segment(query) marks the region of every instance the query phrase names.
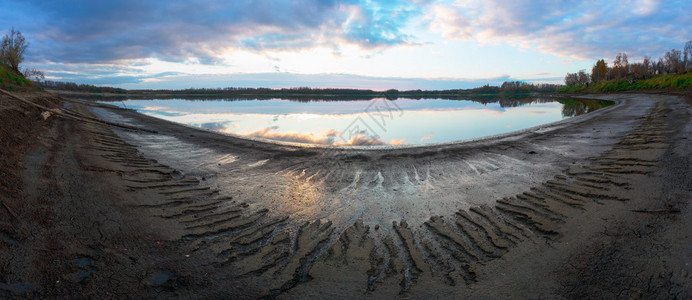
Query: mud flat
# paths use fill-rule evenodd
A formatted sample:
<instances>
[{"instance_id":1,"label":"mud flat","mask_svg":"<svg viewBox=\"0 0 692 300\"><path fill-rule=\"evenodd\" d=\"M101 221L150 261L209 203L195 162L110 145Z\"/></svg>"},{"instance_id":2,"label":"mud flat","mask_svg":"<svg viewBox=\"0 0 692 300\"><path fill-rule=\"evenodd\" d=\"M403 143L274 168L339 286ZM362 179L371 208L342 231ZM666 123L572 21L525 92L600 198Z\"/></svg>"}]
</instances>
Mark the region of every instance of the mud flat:
<instances>
[{"instance_id":1,"label":"mud flat","mask_svg":"<svg viewBox=\"0 0 692 300\"><path fill-rule=\"evenodd\" d=\"M566 121L485 139L433 146L371 149L306 147L233 137L187 127L124 110L57 98L49 94L34 92L22 96L83 115L144 128L156 133L129 130L59 118L37 121L39 110L2 99L4 145L2 171L8 180L3 181L0 238L0 296L12 298L37 297L148 298L160 297L205 298L488 298L688 298L692 296L690 223L692 130L692 101L678 96L621 94L587 96L616 101L616 105Z\"/></svg>"}]
</instances>

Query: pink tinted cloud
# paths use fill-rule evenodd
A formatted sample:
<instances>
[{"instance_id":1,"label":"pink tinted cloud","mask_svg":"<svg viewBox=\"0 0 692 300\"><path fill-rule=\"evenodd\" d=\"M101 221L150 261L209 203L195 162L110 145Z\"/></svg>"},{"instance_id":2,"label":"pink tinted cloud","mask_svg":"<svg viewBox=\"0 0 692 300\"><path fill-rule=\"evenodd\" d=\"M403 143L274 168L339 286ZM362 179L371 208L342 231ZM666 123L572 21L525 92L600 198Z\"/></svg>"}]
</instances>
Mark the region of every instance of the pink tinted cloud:
<instances>
[{"instance_id":1,"label":"pink tinted cloud","mask_svg":"<svg viewBox=\"0 0 692 300\"><path fill-rule=\"evenodd\" d=\"M431 139L435 134L433 133L430 134L421 138L420 140L421 142L425 140Z\"/></svg>"}]
</instances>

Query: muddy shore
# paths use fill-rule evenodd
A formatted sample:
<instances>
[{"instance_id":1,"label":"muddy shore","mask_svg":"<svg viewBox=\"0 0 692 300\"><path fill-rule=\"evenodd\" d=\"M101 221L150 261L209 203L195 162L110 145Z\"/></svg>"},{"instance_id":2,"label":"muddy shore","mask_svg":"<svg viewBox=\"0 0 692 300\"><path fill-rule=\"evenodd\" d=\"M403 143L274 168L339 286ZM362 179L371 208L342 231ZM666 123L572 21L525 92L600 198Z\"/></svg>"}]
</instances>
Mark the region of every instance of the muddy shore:
<instances>
[{"instance_id":1,"label":"muddy shore","mask_svg":"<svg viewBox=\"0 0 692 300\"><path fill-rule=\"evenodd\" d=\"M19 95L43 105L67 108L80 114L149 129L157 134L55 117L42 122L36 118L41 111L0 95L2 202L0 210L0 298L50 297L129 298L389 298L692 298L692 221L692 158L692 100L679 96L639 94L588 95L584 97L617 101L614 106L562 122L486 139L434 146L370 150L310 148L231 137L179 125L126 110L67 100L42 92L26 92Z\"/></svg>"}]
</instances>

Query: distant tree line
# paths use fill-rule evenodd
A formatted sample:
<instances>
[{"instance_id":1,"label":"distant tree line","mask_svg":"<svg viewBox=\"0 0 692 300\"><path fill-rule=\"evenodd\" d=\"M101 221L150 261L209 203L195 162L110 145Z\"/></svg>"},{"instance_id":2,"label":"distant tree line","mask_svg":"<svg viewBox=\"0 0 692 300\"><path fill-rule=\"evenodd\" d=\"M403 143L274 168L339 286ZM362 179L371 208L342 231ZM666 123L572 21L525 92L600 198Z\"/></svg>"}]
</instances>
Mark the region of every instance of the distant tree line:
<instances>
[{"instance_id":1,"label":"distant tree line","mask_svg":"<svg viewBox=\"0 0 692 300\"><path fill-rule=\"evenodd\" d=\"M478 95L470 94L465 96L458 96L448 97L450 96L434 97L437 98L451 100L467 100L472 101L486 105L493 103L498 103L502 108L516 107L528 104L539 103L548 103L556 101L554 98L523 94L515 95L504 95L500 94L490 95ZM336 101L341 102L370 100L375 97L362 98L362 97L345 98L341 97L329 98L324 98L320 97L312 98L287 97L280 99L298 102L331 102ZM185 100L194 101L234 101L257 100L269 100L276 99L276 97L266 97L260 96L251 98L211 97L185 96ZM109 101L121 101L126 99L139 100L166 99L166 97L154 96L156 97L144 96L145 97L137 96L132 97L122 96L106 96L102 97L86 96L79 96L90 100ZM417 100L428 99L432 97L416 97L402 96L402 98ZM583 100L572 100L578 102Z\"/></svg>"},{"instance_id":2,"label":"distant tree line","mask_svg":"<svg viewBox=\"0 0 692 300\"><path fill-rule=\"evenodd\" d=\"M101 93L114 93L123 94L129 92L124 89L111 87L90 85L86 84L78 84L71 82L67 82L44 80L46 81L34 81L35 85L48 89L60 90L67 91L78 92Z\"/></svg>"},{"instance_id":3,"label":"distant tree line","mask_svg":"<svg viewBox=\"0 0 692 300\"><path fill-rule=\"evenodd\" d=\"M47 80L34 82L39 86L49 89L73 92L100 93L109 93L124 96L135 96L145 98L188 97L216 99L221 98L246 99L250 98L257 99L286 98L299 100L304 99L308 100L317 99L337 99L350 100L369 99L380 97L391 99L402 97L417 99L434 97L451 99L464 97L469 94L492 94L515 93L546 92L555 92L561 85L554 84L535 84L518 81L511 81L505 82L500 86L494 86L486 85L478 88L468 89L433 90L432 91L416 90L401 91L394 89L383 91L375 91L367 89L327 88L316 88L302 87L274 89L270 88L240 88L236 87L218 88L193 88L177 90L152 90L148 89L128 90L116 88Z\"/></svg>"},{"instance_id":4,"label":"distant tree line","mask_svg":"<svg viewBox=\"0 0 692 300\"><path fill-rule=\"evenodd\" d=\"M590 74L585 70L581 70L576 73L567 73L565 77L565 84L569 86L580 85L586 85L606 80L619 79L627 77L634 79L645 79L664 74L670 74L683 73L692 70L692 41L688 41L685 45L683 51L679 50L673 49L665 53L663 57L653 60L648 56L645 56L641 62L633 63L629 63L627 54L623 52L616 55L615 59L610 67L604 59L597 61L591 70Z\"/></svg>"},{"instance_id":5,"label":"distant tree line","mask_svg":"<svg viewBox=\"0 0 692 300\"><path fill-rule=\"evenodd\" d=\"M525 81L505 81L502 85L498 86L492 86L487 84L483 86L476 88L461 91L476 93L503 93L542 92L553 92L562 86L558 84L554 84L536 83L538 84L523 82Z\"/></svg>"},{"instance_id":6,"label":"distant tree line","mask_svg":"<svg viewBox=\"0 0 692 300\"><path fill-rule=\"evenodd\" d=\"M505 81L500 87L500 91L527 91L532 92L536 91L541 92L553 92L557 90L561 85L557 84L553 84L539 83L538 84L528 83L521 81Z\"/></svg>"}]
</instances>

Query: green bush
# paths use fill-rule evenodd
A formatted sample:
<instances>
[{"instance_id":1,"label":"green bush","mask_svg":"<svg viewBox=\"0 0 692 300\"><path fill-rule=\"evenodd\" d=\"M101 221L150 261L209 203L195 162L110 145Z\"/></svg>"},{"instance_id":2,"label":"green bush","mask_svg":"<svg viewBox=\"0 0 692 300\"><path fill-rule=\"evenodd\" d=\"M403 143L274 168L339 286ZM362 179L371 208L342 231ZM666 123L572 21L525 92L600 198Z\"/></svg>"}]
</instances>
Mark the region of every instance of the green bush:
<instances>
[{"instance_id":1,"label":"green bush","mask_svg":"<svg viewBox=\"0 0 692 300\"><path fill-rule=\"evenodd\" d=\"M692 72L689 71L681 74L672 74L662 75L647 79L636 80L632 78L618 79L606 81L602 81L588 85L564 86L557 90L558 93L592 92L608 92L627 91L665 89L685 89L692 88Z\"/></svg>"}]
</instances>

